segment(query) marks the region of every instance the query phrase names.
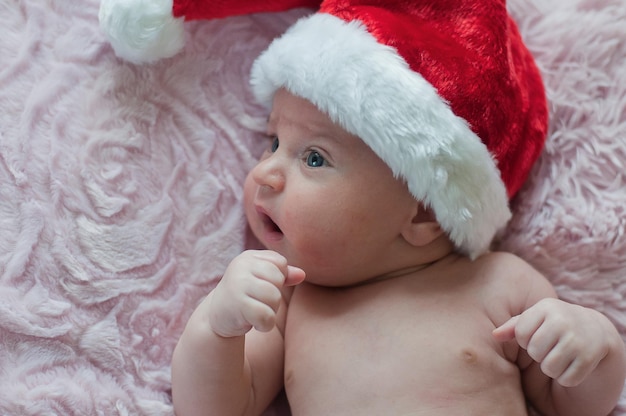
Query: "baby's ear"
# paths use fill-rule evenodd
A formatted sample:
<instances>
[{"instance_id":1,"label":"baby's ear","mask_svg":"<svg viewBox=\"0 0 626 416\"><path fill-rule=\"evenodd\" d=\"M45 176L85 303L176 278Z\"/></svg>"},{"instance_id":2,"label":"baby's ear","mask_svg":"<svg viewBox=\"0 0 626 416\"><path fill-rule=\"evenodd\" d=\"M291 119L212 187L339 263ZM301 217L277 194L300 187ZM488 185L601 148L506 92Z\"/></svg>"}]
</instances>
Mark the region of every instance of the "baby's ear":
<instances>
[{"instance_id":1,"label":"baby's ear","mask_svg":"<svg viewBox=\"0 0 626 416\"><path fill-rule=\"evenodd\" d=\"M413 246L420 247L430 244L444 233L431 210L424 208L422 204L416 202L416 210L415 214L405 226L401 233L405 240Z\"/></svg>"}]
</instances>

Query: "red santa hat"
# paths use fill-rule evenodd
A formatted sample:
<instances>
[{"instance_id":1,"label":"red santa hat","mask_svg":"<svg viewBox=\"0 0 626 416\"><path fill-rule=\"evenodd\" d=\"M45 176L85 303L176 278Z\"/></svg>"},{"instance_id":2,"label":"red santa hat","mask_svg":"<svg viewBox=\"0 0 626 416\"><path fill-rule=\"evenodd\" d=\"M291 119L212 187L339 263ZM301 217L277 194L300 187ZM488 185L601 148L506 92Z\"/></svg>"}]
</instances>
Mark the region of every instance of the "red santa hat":
<instances>
[{"instance_id":1,"label":"red santa hat","mask_svg":"<svg viewBox=\"0 0 626 416\"><path fill-rule=\"evenodd\" d=\"M405 180L411 193L433 211L439 223L460 251L475 257L486 251L496 233L510 219L509 200L520 188L543 147L547 130L547 106L540 74L506 9L505 0L431 0L397 1L325 0L316 13L299 20L282 36L274 41L253 65L251 83L257 99L270 108L275 91L282 88L310 101L336 122L368 144L399 178ZM292 2L267 2L255 9L276 10L297 6Z\"/></svg>"}]
</instances>

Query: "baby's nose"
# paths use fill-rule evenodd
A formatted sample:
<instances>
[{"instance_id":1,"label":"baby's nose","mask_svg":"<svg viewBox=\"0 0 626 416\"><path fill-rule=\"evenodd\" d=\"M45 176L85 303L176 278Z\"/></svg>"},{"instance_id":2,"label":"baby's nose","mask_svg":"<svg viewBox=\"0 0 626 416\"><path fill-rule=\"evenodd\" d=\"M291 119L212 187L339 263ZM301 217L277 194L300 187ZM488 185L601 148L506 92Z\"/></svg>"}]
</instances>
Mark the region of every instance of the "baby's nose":
<instances>
[{"instance_id":1,"label":"baby's nose","mask_svg":"<svg viewBox=\"0 0 626 416\"><path fill-rule=\"evenodd\" d=\"M274 154L265 159L260 161L252 170L250 174L256 183L261 186L270 188L275 191L280 191L284 188L285 182L285 171L278 157Z\"/></svg>"}]
</instances>

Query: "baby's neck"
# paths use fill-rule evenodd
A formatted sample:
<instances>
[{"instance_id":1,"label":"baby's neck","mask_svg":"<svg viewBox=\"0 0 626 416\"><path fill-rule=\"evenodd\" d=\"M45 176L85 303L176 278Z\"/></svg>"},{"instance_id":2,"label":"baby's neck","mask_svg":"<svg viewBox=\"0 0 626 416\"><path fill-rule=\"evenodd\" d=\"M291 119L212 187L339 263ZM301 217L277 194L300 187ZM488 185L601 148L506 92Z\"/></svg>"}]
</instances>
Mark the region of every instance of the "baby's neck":
<instances>
[{"instance_id":1,"label":"baby's neck","mask_svg":"<svg viewBox=\"0 0 626 416\"><path fill-rule=\"evenodd\" d=\"M362 281L348 287L356 287L393 279L416 275L423 271L438 265L456 260L460 255L455 252L448 252L445 256L436 258L430 261L397 269L384 274L373 277Z\"/></svg>"}]
</instances>

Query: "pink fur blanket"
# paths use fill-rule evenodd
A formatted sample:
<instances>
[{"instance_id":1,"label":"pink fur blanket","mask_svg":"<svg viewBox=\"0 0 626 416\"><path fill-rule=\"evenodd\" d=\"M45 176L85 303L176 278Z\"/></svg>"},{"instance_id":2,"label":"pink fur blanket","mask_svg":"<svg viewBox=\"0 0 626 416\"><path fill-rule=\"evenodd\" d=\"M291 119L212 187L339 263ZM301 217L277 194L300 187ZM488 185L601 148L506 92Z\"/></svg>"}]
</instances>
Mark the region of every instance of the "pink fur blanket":
<instances>
[{"instance_id":1,"label":"pink fur blanket","mask_svg":"<svg viewBox=\"0 0 626 416\"><path fill-rule=\"evenodd\" d=\"M187 47L182 54L150 66L135 66L117 59L101 33L97 22L98 0L0 1L0 415L171 415L169 358L193 306L215 285L229 260L246 246L246 229L241 207L241 183L259 153L258 137L267 116L252 98L247 85L250 63L269 42L305 11L238 17L215 21L187 23ZM550 104L551 126L548 144L527 185L513 204L515 215L499 246L522 256L550 278L563 298L599 309L610 317L626 337L626 39L626 3L622 0L510 0L509 6L544 75ZM284 404L277 403L266 414L288 414ZM613 415L626 415L625 394Z\"/></svg>"}]
</instances>

